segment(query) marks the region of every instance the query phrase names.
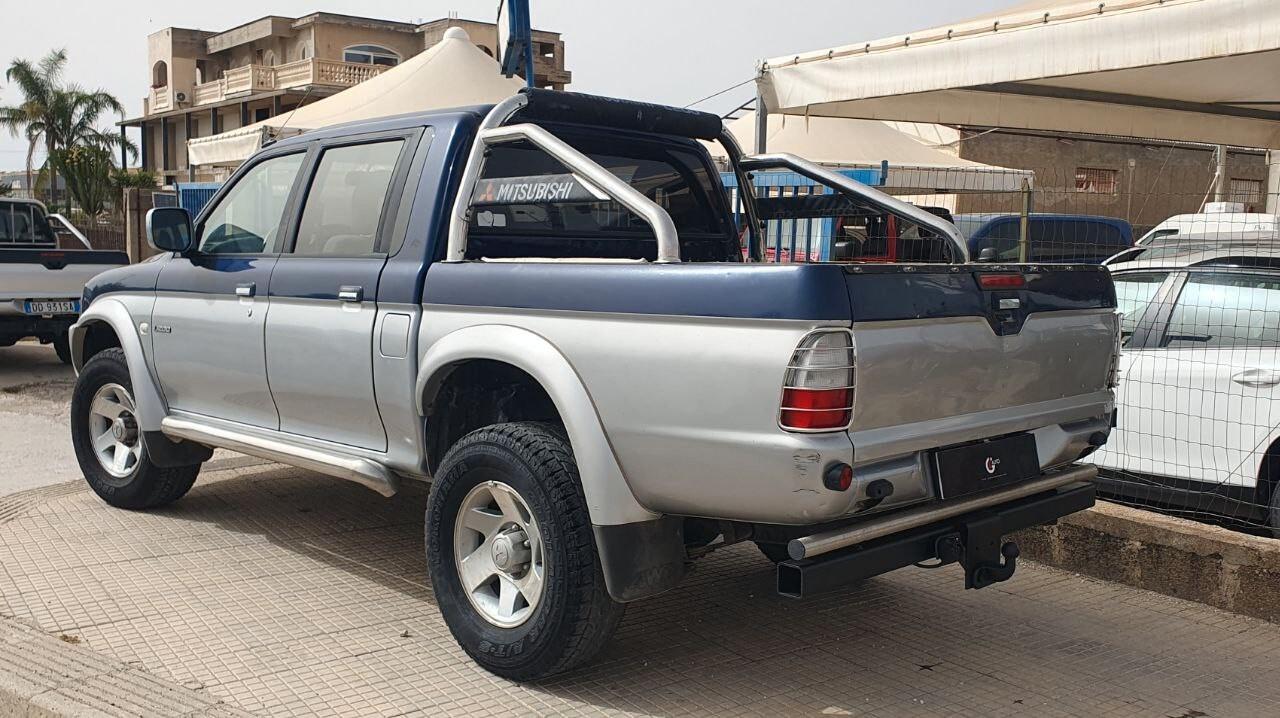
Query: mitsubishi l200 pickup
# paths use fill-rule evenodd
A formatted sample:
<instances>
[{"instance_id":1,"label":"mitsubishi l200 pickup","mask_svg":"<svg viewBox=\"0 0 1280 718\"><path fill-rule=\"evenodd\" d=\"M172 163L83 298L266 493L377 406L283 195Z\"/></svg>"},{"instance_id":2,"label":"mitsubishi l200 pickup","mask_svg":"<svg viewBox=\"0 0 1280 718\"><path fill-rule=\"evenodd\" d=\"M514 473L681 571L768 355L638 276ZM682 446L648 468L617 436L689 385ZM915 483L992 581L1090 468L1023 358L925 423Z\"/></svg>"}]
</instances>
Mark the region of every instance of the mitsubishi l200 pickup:
<instances>
[{"instance_id":1,"label":"mitsubishi l200 pickup","mask_svg":"<svg viewBox=\"0 0 1280 718\"><path fill-rule=\"evenodd\" d=\"M80 307L80 300L86 281L107 269L129 263L125 252L92 250L87 238L59 214L47 214L44 204L35 200L4 197L0 199L0 348L10 346L22 339L32 337L44 344L52 344L60 361L71 362L68 329L76 320ZM58 232L72 236L84 249L59 249Z\"/></svg>"},{"instance_id":2,"label":"mitsubishi l200 pickup","mask_svg":"<svg viewBox=\"0 0 1280 718\"><path fill-rule=\"evenodd\" d=\"M108 272L88 284L70 340L77 374L70 425L80 466L90 487L111 506L148 510L182 498L216 446L358 482L389 497L408 481L430 481L425 562L443 619L463 649L489 671L518 680L536 680L583 664L609 639L628 604L675 587L695 559L721 546L752 540L777 566L778 591L796 597L917 563L959 563L966 587L981 588L1012 576L1019 552L1007 534L1092 506L1094 467L1076 463L1105 442L1111 429L1119 339L1114 289L1105 267L969 264L963 237L940 218L792 155L744 156L714 114L573 94L529 89L493 106L429 112L321 129L268 145L244 164L194 220L178 208L152 210L147 233L162 259ZM940 243L933 262L764 264L760 217L750 192L731 196L699 140L723 142L743 188L751 172L784 168L825 183L843 202L892 214Z\"/></svg>"}]
</instances>

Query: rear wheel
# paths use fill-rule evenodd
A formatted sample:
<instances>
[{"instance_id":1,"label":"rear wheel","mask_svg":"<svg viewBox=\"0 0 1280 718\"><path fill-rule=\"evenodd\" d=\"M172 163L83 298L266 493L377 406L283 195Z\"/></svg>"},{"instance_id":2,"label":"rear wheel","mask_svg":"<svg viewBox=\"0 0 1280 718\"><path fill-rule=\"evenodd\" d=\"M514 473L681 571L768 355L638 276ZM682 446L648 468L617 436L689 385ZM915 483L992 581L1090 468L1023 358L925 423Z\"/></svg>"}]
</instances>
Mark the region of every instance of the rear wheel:
<instances>
[{"instance_id":1,"label":"rear wheel","mask_svg":"<svg viewBox=\"0 0 1280 718\"><path fill-rule=\"evenodd\" d=\"M183 496L192 486L200 470L200 464L178 467L159 467L150 462L136 417L136 408L128 369L122 349L112 348L98 353L84 366L73 391L71 407L71 424L73 444L79 465L87 482L98 496L113 506L131 509L146 509L165 505Z\"/></svg>"},{"instance_id":2,"label":"rear wheel","mask_svg":"<svg viewBox=\"0 0 1280 718\"><path fill-rule=\"evenodd\" d=\"M507 423L479 429L460 439L445 456L433 485L426 516L427 556L433 588L446 623L461 647L486 670L514 680L535 680L574 668L595 655L610 637L622 616L624 606L608 596L578 475L568 442L553 426L536 423Z\"/></svg>"},{"instance_id":3,"label":"rear wheel","mask_svg":"<svg viewBox=\"0 0 1280 718\"><path fill-rule=\"evenodd\" d=\"M62 363L69 365L72 363L72 359L69 341L69 337L65 334L60 334L53 339L52 343L58 358Z\"/></svg>"}]
</instances>

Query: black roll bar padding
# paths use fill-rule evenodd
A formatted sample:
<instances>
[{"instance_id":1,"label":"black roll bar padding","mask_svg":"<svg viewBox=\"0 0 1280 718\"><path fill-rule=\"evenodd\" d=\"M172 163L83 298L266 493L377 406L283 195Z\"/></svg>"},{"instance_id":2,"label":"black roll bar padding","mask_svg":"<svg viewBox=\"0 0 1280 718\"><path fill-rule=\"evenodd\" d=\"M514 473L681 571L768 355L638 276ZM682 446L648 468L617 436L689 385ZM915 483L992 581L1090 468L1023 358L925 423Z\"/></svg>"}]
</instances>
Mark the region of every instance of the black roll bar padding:
<instances>
[{"instance_id":1,"label":"black roll bar padding","mask_svg":"<svg viewBox=\"0 0 1280 718\"><path fill-rule=\"evenodd\" d=\"M661 105L579 93L532 88L524 88L519 91L527 97L527 104L516 113L518 121L576 123L713 141L719 137L722 126L722 118L710 113Z\"/></svg>"}]
</instances>

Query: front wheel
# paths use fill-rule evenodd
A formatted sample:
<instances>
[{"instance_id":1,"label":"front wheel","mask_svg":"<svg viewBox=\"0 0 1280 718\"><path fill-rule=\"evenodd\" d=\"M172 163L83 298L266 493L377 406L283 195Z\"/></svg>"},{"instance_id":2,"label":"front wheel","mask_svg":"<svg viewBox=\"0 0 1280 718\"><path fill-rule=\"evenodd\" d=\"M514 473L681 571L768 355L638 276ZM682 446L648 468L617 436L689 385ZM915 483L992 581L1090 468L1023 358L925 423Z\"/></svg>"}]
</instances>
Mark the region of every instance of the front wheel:
<instances>
[{"instance_id":1,"label":"front wheel","mask_svg":"<svg viewBox=\"0 0 1280 718\"><path fill-rule=\"evenodd\" d=\"M110 505L130 509L146 509L162 506L180 498L191 488L200 470L200 464L177 467L160 467L150 462L136 417L136 408L129 372L123 351L116 347L99 352L86 363L74 387L71 405L71 425L73 444L79 465L87 482L96 494Z\"/></svg>"},{"instance_id":2,"label":"front wheel","mask_svg":"<svg viewBox=\"0 0 1280 718\"><path fill-rule=\"evenodd\" d=\"M449 450L434 481L426 515L427 559L437 603L453 636L471 657L490 672L515 680L536 680L576 667L596 654L613 633L623 613L623 605L612 600L606 589L578 473L568 442L554 426L535 423L509 423L482 428L467 435Z\"/></svg>"}]
</instances>

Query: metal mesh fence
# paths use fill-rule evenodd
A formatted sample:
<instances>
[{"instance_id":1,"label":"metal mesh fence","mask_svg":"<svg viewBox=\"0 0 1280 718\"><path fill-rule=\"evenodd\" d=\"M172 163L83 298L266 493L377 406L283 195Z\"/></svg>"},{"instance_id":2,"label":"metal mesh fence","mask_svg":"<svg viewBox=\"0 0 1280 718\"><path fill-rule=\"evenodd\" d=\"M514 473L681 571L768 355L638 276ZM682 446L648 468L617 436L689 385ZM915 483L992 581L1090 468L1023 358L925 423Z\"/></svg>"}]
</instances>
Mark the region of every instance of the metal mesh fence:
<instances>
[{"instance_id":1,"label":"metal mesh fence","mask_svg":"<svg viewBox=\"0 0 1280 718\"><path fill-rule=\"evenodd\" d=\"M1239 164L1238 176L1216 176L1212 165L1174 177L1169 159L1163 172L1135 183L1131 167L1081 166L1070 170L1038 169L1023 188L1003 174L962 170L844 171L954 222L966 239L972 262L1101 263L1111 268L1125 331L1115 425L1108 444L1087 459L1101 467L1100 490L1106 498L1267 535L1280 536L1280 221L1275 194L1267 195L1264 164ZM941 237L878 210L825 199L831 191L780 173L757 173L753 180L766 226L766 261L910 262L945 261Z\"/></svg>"}]
</instances>

